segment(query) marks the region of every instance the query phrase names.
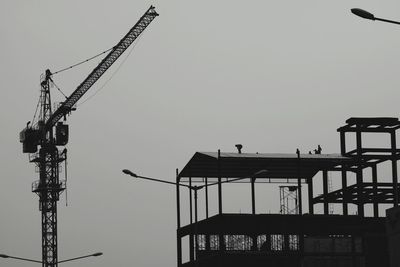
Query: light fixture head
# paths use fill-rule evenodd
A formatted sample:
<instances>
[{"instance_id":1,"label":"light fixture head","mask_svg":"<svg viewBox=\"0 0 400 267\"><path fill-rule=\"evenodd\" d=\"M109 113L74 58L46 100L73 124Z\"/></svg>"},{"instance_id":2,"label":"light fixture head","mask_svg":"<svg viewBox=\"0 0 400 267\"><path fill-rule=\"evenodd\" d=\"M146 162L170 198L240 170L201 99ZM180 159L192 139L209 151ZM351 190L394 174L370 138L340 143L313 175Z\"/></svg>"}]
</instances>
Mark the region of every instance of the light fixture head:
<instances>
[{"instance_id":1,"label":"light fixture head","mask_svg":"<svg viewBox=\"0 0 400 267\"><path fill-rule=\"evenodd\" d=\"M350 10L352 11L351 12L356 15L365 19L374 20L375 20L375 18L373 14L362 9L358 8L354 8Z\"/></svg>"},{"instance_id":2,"label":"light fixture head","mask_svg":"<svg viewBox=\"0 0 400 267\"><path fill-rule=\"evenodd\" d=\"M122 172L125 174L129 175L133 177L138 177L138 175L127 169L123 169Z\"/></svg>"},{"instance_id":3,"label":"light fixture head","mask_svg":"<svg viewBox=\"0 0 400 267\"><path fill-rule=\"evenodd\" d=\"M104 254L102 252L98 252L91 255L95 257L100 256Z\"/></svg>"}]
</instances>

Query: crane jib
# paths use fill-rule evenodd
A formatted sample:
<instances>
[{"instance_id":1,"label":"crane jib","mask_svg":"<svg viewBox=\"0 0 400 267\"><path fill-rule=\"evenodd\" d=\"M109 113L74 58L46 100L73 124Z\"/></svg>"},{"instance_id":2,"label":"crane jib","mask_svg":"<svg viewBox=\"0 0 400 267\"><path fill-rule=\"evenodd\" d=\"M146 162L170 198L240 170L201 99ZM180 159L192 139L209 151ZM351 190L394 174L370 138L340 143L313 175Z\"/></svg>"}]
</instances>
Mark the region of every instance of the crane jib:
<instances>
[{"instance_id":1,"label":"crane jib","mask_svg":"<svg viewBox=\"0 0 400 267\"><path fill-rule=\"evenodd\" d=\"M152 5L132 28L109 53L99 64L77 88L62 104L51 116L47 121L45 125L46 130L50 130L62 117L70 113L74 106L77 102L91 87L108 69L139 36L158 14Z\"/></svg>"}]
</instances>

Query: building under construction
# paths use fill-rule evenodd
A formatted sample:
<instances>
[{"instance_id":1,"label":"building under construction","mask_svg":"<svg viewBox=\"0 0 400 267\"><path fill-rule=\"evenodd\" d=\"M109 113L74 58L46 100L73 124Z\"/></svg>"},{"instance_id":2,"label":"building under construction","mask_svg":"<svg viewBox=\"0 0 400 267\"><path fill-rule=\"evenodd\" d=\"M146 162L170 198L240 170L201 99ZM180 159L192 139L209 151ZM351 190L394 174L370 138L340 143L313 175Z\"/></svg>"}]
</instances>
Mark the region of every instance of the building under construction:
<instances>
[{"instance_id":1,"label":"building under construction","mask_svg":"<svg viewBox=\"0 0 400 267\"><path fill-rule=\"evenodd\" d=\"M241 153L241 145L237 145L238 151L234 153L216 152L197 152L181 171L177 171L177 183L187 183L189 187L189 194L184 187L177 186L177 256L178 266L225 266L334 267L383 267L390 266L388 238L386 233L387 223L384 211L388 208L398 205L399 199L397 164L400 155L396 143L396 130L400 128L400 121L396 118L351 118L337 130L340 135L340 154L323 154L320 147L313 152L285 154L267 153ZM245 192L250 192L248 199L252 210L248 213L224 213L224 188L233 183L240 184ZM256 203L256 187L266 183L271 184L279 184L280 208L276 214L257 212L264 203ZM379 133L379 137L387 138L388 147L366 147L363 137L371 133ZM338 207L339 212L332 212L332 207ZM210 197L211 189L217 197ZM216 212L209 211L211 206L215 207ZM331 183L335 183L336 189L332 188ZM200 195L203 201L198 201Z\"/></svg>"}]
</instances>

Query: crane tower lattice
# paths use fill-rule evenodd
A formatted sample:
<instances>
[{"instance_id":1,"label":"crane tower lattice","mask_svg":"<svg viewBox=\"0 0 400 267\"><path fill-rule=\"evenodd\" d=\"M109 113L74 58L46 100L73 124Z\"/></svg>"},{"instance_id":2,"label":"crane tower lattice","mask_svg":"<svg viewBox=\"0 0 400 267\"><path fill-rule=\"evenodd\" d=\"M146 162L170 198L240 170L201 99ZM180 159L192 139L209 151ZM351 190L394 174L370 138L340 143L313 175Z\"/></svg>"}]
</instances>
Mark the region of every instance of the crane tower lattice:
<instances>
[{"instance_id":1,"label":"crane tower lattice","mask_svg":"<svg viewBox=\"0 0 400 267\"><path fill-rule=\"evenodd\" d=\"M40 111L37 123L32 125L28 124L20 133L20 140L23 144L23 153L29 153L30 162L35 163L39 171L39 180L32 184L32 191L39 196L39 205L41 213L42 229L42 267L54 267L58 266L57 236L57 202L61 193L66 189L66 183L59 178L61 163L65 161L67 157L67 152L66 148L62 149L68 142L68 125L60 121L75 110L74 106L77 102L138 37L146 28L158 14L152 5L139 20L123 38L111 50L107 55L87 77L63 103L53 112L50 91L53 83L51 70L46 70L41 80L41 93L39 101Z\"/></svg>"}]
</instances>

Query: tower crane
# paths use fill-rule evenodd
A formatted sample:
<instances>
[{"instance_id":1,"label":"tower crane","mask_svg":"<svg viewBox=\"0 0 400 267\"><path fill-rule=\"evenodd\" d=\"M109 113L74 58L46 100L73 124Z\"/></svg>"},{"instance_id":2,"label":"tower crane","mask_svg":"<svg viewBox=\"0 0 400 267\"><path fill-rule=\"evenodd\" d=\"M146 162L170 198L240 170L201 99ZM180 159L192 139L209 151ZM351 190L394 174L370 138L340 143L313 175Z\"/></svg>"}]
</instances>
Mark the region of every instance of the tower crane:
<instances>
[{"instance_id":1,"label":"tower crane","mask_svg":"<svg viewBox=\"0 0 400 267\"><path fill-rule=\"evenodd\" d=\"M53 113L52 108L52 104L50 94L50 87L53 82L52 78L52 74L50 70L46 70L40 81L41 92L39 100L40 111L37 123L30 125L29 121L26 126L20 133L20 141L23 145L23 153L29 153L29 161L35 164L39 172L39 180L32 183L32 192L36 193L39 197L39 208L41 212L42 248L42 267L58 267L57 234L57 202L61 193L66 189L66 184L64 180L60 180L59 176L62 162L66 161L67 157L67 151L65 146L68 142L69 127L65 122L68 115L76 109L74 107L77 102L109 68L139 36L153 20L158 14L152 5L125 36L120 40L77 88L73 92Z\"/></svg>"}]
</instances>

